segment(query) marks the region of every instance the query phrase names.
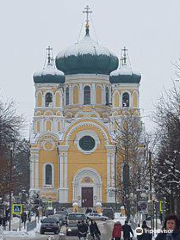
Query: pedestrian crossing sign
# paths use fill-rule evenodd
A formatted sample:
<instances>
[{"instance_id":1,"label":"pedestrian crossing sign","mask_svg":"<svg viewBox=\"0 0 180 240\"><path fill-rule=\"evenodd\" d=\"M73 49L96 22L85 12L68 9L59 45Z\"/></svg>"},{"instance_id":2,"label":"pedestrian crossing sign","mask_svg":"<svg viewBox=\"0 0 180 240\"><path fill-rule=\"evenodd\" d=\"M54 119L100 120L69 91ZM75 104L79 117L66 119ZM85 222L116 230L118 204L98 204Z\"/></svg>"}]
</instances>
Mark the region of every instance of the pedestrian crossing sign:
<instances>
[{"instance_id":1,"label":"pedestrian crossing sign","mask_svg":"<svg viewBox=\"0 0 180 240\"><path fill-rule=\"evenodd\" d=\"M12 214L21 215L22 214L23 206L22 204L13 204L12 209Z\"/></svg>"}]
</instances>

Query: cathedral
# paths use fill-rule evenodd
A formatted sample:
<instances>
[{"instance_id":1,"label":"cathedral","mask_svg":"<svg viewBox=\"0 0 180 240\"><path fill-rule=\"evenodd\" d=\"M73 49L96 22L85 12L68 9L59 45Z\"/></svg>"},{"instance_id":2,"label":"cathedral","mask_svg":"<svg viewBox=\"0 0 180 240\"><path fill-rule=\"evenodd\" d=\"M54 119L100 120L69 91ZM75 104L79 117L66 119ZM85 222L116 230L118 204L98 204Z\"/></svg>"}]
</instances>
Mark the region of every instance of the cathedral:
<instances>
[{"instance_id":1,"label":"cathedral","mask_svg":"<svg viewBox=\"0 0 180 240\"><path fill-rule=\"evenodd\" d=\"M116 167L115 160L116 156L114 134L116 131L115 119L120 119L129 111L138 116L140 115L139 106L139 87L141 75L133 70L129 65L127 59L127 49L123 48L120 62L117 56L108 49L91 38L91 30L88 18L89 9L87 6L86 11L87 16L84 37L79 41L68 48L58 53L54 61L52 58L52 51L51 47L47 47L47 57L46 66L41 71L37 72L33 75L35 90L35 104L33 122L30 136L31 148L30 171L30 194L37 193L43 198L54 202L58 202L61 206L71 206L75 201L79 207L94 207L98 201L104 206L108 206L115 203L115 196L114 192L115 186Z\"/></svg>"}]
</instances>

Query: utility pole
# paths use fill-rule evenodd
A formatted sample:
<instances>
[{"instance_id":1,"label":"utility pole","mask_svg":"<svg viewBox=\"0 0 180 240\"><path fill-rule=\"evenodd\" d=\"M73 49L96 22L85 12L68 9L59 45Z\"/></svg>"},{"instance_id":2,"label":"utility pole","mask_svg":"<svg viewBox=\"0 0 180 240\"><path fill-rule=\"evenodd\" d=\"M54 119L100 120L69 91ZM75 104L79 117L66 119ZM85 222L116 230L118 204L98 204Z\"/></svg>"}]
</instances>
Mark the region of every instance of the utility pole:
<instances>
[{"instance_id":1,"label":"utility pole","mask_svg":"<svg viewBox=\"0 0 180 240\"><path fill-rule=\"evenodd\" d=\"M152 199L152 154L150 149L149 151L149 166L150 180L150 202L152 209L153 207L152 211L153 215L152 213L153 216L151 218L151 229L155 230L154 229L154 203Z\"/></svg>"},{"instance_id":2,"label":"utility pole","mask_svg":"<svg viewBox=\"0 0 180 240\"><path fill-rule=\"evenodd\" d=\"M9 189L10 187L9 192L9 212L10 210L9 217L10 217L9 222L9 231L11 231L11 225L12 211L12 188L11 190L12 182L12 167L13 153L13 149L14 148L10 147L10 175L9 182L10 180L9 185Z\"/></svg>"},{"instance_id":3,"label":"utility pole","mask_svg":"<svg viewBox=\"0 0 180 240\"><path fill-rule=\"evenodd\" d=\"M114 178L115 182L115 208L117 212L117 142L115 145L115 165L114 163L115 171L115 180Z\"/></svg>"}]
</instances>

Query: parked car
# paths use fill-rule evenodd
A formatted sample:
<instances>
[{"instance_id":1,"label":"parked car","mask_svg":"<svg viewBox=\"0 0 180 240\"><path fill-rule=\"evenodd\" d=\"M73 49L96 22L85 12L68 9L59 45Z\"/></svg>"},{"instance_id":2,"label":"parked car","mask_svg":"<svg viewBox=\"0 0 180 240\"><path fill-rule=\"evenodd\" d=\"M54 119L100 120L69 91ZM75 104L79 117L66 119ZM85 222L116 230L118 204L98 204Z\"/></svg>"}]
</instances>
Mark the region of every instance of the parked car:
<instances>
[{"instance_id":1,"label":"parked car","mask_svg":"<svg viewBox=\"0 0 180 240\"><path fill-rule=\"evenodd\" d=\"M49 215L53 215L54 213L54 209L46 209L45 212L45 216L48 217Z\"/></svg>"},{"instance_id":2,"label":"parked car","mask_svg":"<svg viewBox=\"0 0 180 240\"><path fill-rule=\"evenodd\" d=\"M67 215L65 214L59 214L55 213L57 214L50 215L47 217L53 218L54 218L54 217L58 219L59 221L60 226L66 225L67 223Z\"/></svg>"},{"instance_id":3,"label":"parked car","mask_svg":"<svg viewBox=\"0 0 180 240\"><path fill-rule=\"evenodd\" d=\"M92 220L96 220L97 221L98 220L105 221L109 219L108 217L101 215L97 213L89 213L85 216L87 216L87 219Z\"/></svg>"},{"instance_id":4,"label":"parked car","mask_svg":"<svg viewBox=\"0 0 180 240\"><path fill-rule=\"evenodd\" d=\"M55 218L48 217L46 218L45 218L41 221L40 234L44 234L46 232L54 232L54 234L58 234L60 232L60 228L59 221L58 219L54 217Z\"/></svg>"},{"instance_id":5,"label":"parked car","mask_svg":"<svg viewBox=\"0 0 180 240\"><path fill-rule=\"evenodd\" d=\"M78 234L78 226L77 228L78 221L87 220L86 215L82 213L70 213L69 215L68 213L67 220L67 225L66 232L66 236L77 236Z\"/></svg>"},{"instance_id":6,"label":"parked car","mask_svg":"<svg viewBox=\"0 0 180 240\"><path fill-rule=\"evenodd\" d=\"M114 212L113 208L104 208L102 211L102 215L108 217L110 219L114 220Z\"/></svg>"}]
</instances>

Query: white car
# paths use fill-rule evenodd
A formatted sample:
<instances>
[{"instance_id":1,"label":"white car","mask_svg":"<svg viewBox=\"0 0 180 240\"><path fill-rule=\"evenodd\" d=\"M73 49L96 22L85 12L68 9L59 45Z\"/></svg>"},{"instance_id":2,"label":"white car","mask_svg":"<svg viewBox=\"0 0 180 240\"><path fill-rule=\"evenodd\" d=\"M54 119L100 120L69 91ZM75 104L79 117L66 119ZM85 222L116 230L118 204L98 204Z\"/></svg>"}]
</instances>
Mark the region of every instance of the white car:
<instances>
[{"instance_id":1,"label":"white car","mask_svg":"<svg viewBox=\"0 0 180 240\"><path fill-rule=\"evenodd\" d=\"M108 217L100 215L99 213L88 213L87 215L86 213L87 219L92 220L98 220L105 221L109 219Z\"/></svg>"}]
</instances>

